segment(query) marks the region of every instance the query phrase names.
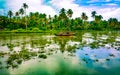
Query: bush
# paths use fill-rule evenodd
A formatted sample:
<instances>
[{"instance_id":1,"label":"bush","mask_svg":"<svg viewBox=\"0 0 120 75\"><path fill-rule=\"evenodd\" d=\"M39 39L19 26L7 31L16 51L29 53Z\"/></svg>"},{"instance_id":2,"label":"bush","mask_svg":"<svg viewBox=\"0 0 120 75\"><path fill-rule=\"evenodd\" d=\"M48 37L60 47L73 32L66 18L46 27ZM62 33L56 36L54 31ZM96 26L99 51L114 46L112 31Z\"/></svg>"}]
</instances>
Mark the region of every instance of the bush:
<instances>
[{"instance_id":1,"label":"bush","mask_svg":"<svg viewBox=\"0 0 120 75\"><path fill-rule=\"evenodd\" d=\"M39 32L40 31L39 28L34 28L33 27L32 32Z\"/></svg>"},{"instance_id":2,"label":"bush","mask_svg":"<svg viewBox=\"0 0 120 75\"><path fill-rule=\"evenodd\" d=\"M25 32L25 30L23 29L17 29L18 32Z\"/></svg>"}]
</instances>

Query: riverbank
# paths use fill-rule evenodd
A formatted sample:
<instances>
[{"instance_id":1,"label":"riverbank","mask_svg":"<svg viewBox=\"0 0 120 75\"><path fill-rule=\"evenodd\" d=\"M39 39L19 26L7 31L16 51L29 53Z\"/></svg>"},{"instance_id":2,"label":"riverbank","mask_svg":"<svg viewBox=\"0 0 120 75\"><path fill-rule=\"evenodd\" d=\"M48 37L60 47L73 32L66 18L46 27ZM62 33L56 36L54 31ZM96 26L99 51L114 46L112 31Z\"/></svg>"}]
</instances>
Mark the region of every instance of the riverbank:
<instances>
[{"instance_id":1,"label":"riverbank","mask_svg":"<svg viewBox=\"0 0 120 75\"><path fill-rule=\"evenodd\" d=\"M0 30L0 33L52 33L50 34L54 33L53 34L61 32L67 32L69 30L20 30L22 31L18 30L10 30L12 31L8 30ZM80 32L106 32L111 31L109 32L120 31L118 30L71 30L71 32L79 33Z\"/></svg>"}]
</instances>

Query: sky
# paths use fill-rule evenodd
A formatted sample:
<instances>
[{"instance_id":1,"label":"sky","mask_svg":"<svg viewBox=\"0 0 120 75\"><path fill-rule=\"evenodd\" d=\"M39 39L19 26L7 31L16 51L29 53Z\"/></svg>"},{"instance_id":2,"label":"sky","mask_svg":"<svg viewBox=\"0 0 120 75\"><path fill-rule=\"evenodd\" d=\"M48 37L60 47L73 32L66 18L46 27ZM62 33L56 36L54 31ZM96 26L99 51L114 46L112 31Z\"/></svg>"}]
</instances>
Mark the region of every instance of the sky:
<instances>
[{"instance_id":1,"label":"sky","mask_svg":"<svg viewBox=\"0 0 120 75\"><path fill-rule=\"evenodd\" d=\"M29 8L27 9L27 13L31 12L35 12L46 13L48 15L54 16L55 14L59 14L59 12L61 8L65 8L66 10L68 9L72 9L74 13L73 14L73 18L80 17L82 12L85 12L86 14L89 18L89 20L92 20L91 16L91 12L94 11L96 11L98 15L102 15L103 17L103 19L108 20L110 18L117 18L120 22L120 0L0 0L0 15L5 15L5 12L6 14L8 10L13 10L11 11L15 12L19 10L19 7L20 9L23 3L24 3L28 4Z\"/></svg>"}]
</instances>

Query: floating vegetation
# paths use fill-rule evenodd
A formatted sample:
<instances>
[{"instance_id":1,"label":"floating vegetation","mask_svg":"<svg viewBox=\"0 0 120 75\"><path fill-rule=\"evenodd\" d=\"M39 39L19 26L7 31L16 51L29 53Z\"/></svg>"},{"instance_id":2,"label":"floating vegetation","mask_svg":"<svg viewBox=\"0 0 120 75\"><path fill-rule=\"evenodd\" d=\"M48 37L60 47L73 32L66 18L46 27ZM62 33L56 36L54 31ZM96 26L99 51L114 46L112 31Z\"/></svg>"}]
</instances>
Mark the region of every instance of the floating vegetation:
<instances>
[{"instance_id":1,"label":"floating vegetation","mask_svg":"<svg viewBox=\"0 0 120 75\"><path fill-rule=\"evenodd\" d=\"M20 51L19 54L20 57L24 59L22 60L26 60L30 59L30 55L31 56L29 51L27 50L29 49L24 49Z\"/></svg>"},{"instance_id":2,"label":"floating vegetation","mask_svg":"<svg viewBox=\"0 0 120 75\"><path fill-rule=\"evenodd\" d=\"M97 60L96 58L95 62L99 62L98 58Z\"/></svg>"},{"instance_id":3,"label":"floating vegetation","mask_svg":"<svg viewBox=\"0 0 120 75\"><path fill-rule=\"evenodd\" d=\"M48 57L46 55L42 54L41 54L37 57L45 59Z\"/></svg>"},{"instance_id":4,"label":"floating vegetation","mask_svg":"<svg viewBox=\"0 0 120 75\"><path fill-rule=\"evenodd\" d=\"M12 64L12 68L18 68L18 65L16 64Z\"/></svg>"},{"instance_id":5,"label":"floating vegetation","mask_svg":"<svg viewBox=\"0 0 120 75\"><path fill-rule=\"evenodd\" d=\"M84 57L82 60L85 61L86 61Z\"/></svg>"},{"instance_id":6,"label":"floating vegetation","mask_svg":"<svg viewBox=\"0 0 120 75\"><path fill-rule=\"evenodd\" d=\"M10 65L8 65L4 68L8 68L6 69L10 68Z\"/></svg>"},{"instance_id":7,"label":"floating vegetation","mask_svg":"<svg viewBox=\"0 0 120 75\"><path fill-rule=\"evenodd\" d=\"M5 57L3 56L7 53L0 52L0 57Z\"/></svg>"},{"instance_id":8,"label":"floating vegetation","mask_svg":"<svg viewBox=\"0 0 120 75\"><path fill-rule=\"evenodd\" d=\"M7 65L12 65L13 61L9 59L6 61Z\"/></svg>"},{"instance_id":9,"label":"floating vegetation","mask_svg":"<svg viewBox=\"0 0 120 75\"><path fill-rule=\"evenodd\" d=\"M94 42L90 43L90 46L92 49L99 48L98 42Z\"/></svg>"},{"instance_id":10,"label":"floating vegetation","mask_svg":"<svg viewBox=\"0 0 120 75\"><path fill-rule=\"evenodd\" d=\"M72 53L71 53L69 54L67 55L69 56L76 56Z\"/></svg>"},{"instance_id":11,"label":"floating vegetation","mask_svg":"<svg viewBox=\"0 0 120 75\"><path fill-rule=\"evenodd\" d=\"M106 40L101 43L105 44L108 44L108 42Z\"/></svg>"},{"instance_id":12,"label":"floating vegetation","mask_svg":"<svg viewBox=\"0 0 120 75\"><path fill-rule=\"evenodd\" d=\"M106 61L110 61L109 57L108 59L107 57Z\"/></svg>"},{"instance_id":13,"label":"floating vegetation","mask_svg":"<svg viewBox=\"0 0 120 75\"><path fill-rule=\"evenodd\" d=\"M10 44L12 43L8 44L7 43L7 47L8 47L10 51L13 51L14 46L15 48L14 44Z\"/></svg>"},{"instance_id":14,"label":"floating vegetation","mask_svg":"<svg viewBox=\"0 0 120 75\"><path fill-rule=\"evenodd\" d=\"M81 59L86 63L88 63L88 61L84 58Z\"/></svg>"},{"instance_id":15,"label":"floating vegetation","mask_svg":"<svg viewBox=\"0 0 120 75\"><path fill-rule=\"evenodd\" d=\"M118 47L117 50L120 50L120 47Z\"/></svg>"},{"instance_id":16,"label":"floating vegetation","mask_svg":"<svg viewBox=\"0 0 120 75\"><path fill-rule=\"evenodd\" d=\"M75 48L76 50L76 45L72 46L68 46L67 49L68 52L75 52L76 51Z\"/></svg>"},{"instance_id":17,"label":"floating vegetation","mask_svg":"<svg viewBox=\"0 0 120 75\"><path fill-rule=\"evenodd\" d=\"M19 64L23 63L22 62L22 60L19 59L15 61L18 63Z\"/></svg>"},{"instance_id":18,"label":"floating vegetation","mask_svg":"<svg viewBox=\"0 0 120 75\"><path fill-rule=\"evenodd\" d=\"M37 52L39 53L45 53L45 51L44 50L40 50L40 51Z\"/></svg>"},{"instance_id":19,"label":"floating vegetation","mask_svg":"<svg viewBox=\"0 0 120 75\"><path fill-rule=\"evenodd\" d=\"M109 54L110 57L115 57L115 55L113 54Z\"/></svg>"},{"instance_id":20,"label":"floating vegetation","mask_svg":"<svg viewBox=\"0 0 120 75\"><path fill-rule=\"evenodd\" d=\"M80 49L78 46L77 49Z\"/></svg>"},{"instance_id":21,"label":"floating vegetation","mask_svg":"<svg viewBox=\"0 0 120 75\"><path fill-rule=\"evenodd\" d=\"M0 66L0 70L1 69L4 67Z\"/></svg>"},{"instance_id":22,"label":"floating vegetation","mask_svg":"<svg viewBox=\"0 0 120 75\"><path fill-rule=\"evenodd\" d=\"M0 66L2 64L1 60L0 62Z\"/></svg>"},{"instance_id":23,"label":"floating vegetation","mask_svg":"<svg viewBox=\"0 0 120 75\"><path fill-rule=\"evenodd\" d=\"M3 44L0 46L5 46L7 44Z\"/></svg>"},{"instance_id":24,"label":"floating vegetation","mask_svg":"<svg viewBox=\"0 0 120 75\"><path fill-rule=\"evenodd\" d=\"M19 51L19 53L13 52L13 53L9 55L8 59L6 60L6 64L9 65L5 67L7 68L12 67L13 68L17 68L19 64L21 64L23 60L27 60L31 59L31 57L37 56L37 53L35 52L29 52L29 50L27 49L21 49L23 50Z\"/></svg>"},{"instance_id":25,"label":"floating vegetation","mask_svg":"<svg viewBox=\"0 0 120 75\"><path fill-rule=\"evenodd\" d=\"M28 54L32 57L37 56L37 52L31 52Z\"/></svg>"},{"instance_id":26,"label":"floating vegetation","mask_svg":"<svg viewBox=\"0 0 120 75\"><path fill-rule=\"evenodd\" d=\"M16 42L15 45L15 47L20 46L20 42Z\"/></svg>"},{"instance_id":27,"label":"floating vegetation","mask_svg":"<svg viewBox=\"0 0 120 75\"><path fill-rule=\"evenodd\" d=\"M22 37L23 39L23 35L19 41L19 37L16 39L13 38L11 43L8 41L7 43L6 41L0 44L3 49L0 53L0 58L4 58L2 60L5 58L5 61L1 61L0 62L0 68L14 68L18 68L20 64L21 65L27 62L24 61L32 60L33 61L37 59L38 60L41 62L45 60L41 60L42 59L46 59L50 56L51 59L54 55L58 56L57 55L65 57L65 61L68 60L73 60L72 64L73 63L77 64L79 62L83 63L84 65L88 65L92 63L92 67L94 63L95 64L101 64L101 60L102 59L104 59L104 61L102 61L103 65L105 62L105 64L109 62L111 60L110 57L116 57L115 56L115 54L110 53L113 48L119 53L120 52L116 50L119 50L120 50L120 42L117 42L117 44L114 40L110 41L110 38L106 39L106 38L102 37L102 34L101 35L97 35L96 31L95 34L96 32L95 36L85 36L91 39L87 41L86 40L86 39L83 40L84 37L83 36L82 38L83 34L77 35L79 36L69 37L60 37L48 38L44 38L45 36L44 37L36 35L37 36L30 35L32 36L26 35L25 34L24 39L21 40ZM101 37L103 38L98 39L99 37ZM6 45L8 48L5 49ZM109 35L105 35L108 36L109 38ZM109 57L105 57L108 56L109 54ZM113 62L112 60L110 63ZM75 43L77 42L78 44ZM100 62L100 63L96 63L99 62ZM103 52L103 56L102 54ZM39 59L37 58L41 58ZM111 58L113 59L115 58ZM116 58L115 60L117 60ZM108 63L107 65L109 65ZM12 41L13 40L15 41ZM53 45L54 44L56 45ZM79 61L80 60L82 61ZM5 64L7 65L4 65Z\"/></svg>"}]
</instances>

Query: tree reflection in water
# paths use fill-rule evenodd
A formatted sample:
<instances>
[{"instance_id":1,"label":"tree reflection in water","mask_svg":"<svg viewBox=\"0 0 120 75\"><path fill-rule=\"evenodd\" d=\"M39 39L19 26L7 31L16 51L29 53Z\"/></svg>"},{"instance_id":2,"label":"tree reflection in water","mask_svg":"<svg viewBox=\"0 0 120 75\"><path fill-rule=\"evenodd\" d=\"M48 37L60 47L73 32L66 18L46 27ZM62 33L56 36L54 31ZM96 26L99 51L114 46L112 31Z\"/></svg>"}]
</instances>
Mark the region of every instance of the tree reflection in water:
<instances>
[{"instance_id":1,"label":"tree reflection in water","mask_svg":"<svg viewBox=\"0 0 120 75\"><path fill-rule=\"evenodd\" d=\"M57 55L61 54L65 56L65 58L72 57L79 58L79 63L92 65L96 64L99 65L106 63L108 64L108 62L112 63L113 65L113 60L116 60L116 62L120 63L120 61L118 61L120 58L119 54L120 54L119 49L120 51L120 33L118 32L99 32L95 31L97 32L77 32L76 36L57 36L45 34L34 33L26 34L22 33L16 34L17 33L3 34L1 32L0 37L0 61L0 70L7 68L7 69L12 68L19 68L19 65L23 64L23 63L32 59L40 59L40 60L44 59L48 59L50 56ZM71 58L70 60L72 60ZM103 62L104 60L104 63Z\"/></svg>"}]
</instances>

